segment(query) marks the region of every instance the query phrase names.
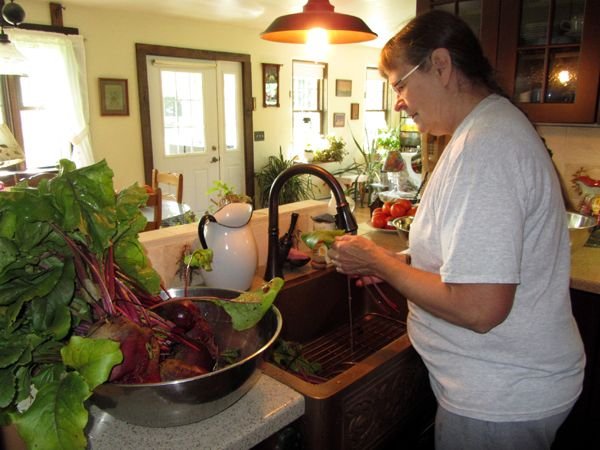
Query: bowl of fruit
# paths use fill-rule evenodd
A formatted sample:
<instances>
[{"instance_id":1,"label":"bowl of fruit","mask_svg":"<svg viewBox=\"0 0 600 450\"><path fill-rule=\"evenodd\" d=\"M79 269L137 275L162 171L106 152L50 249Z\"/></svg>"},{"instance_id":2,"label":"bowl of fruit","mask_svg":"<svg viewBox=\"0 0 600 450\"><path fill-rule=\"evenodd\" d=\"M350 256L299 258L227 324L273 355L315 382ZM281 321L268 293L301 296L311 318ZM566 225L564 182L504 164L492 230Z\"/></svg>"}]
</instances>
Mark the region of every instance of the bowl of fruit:
<instances>
[{"instance_id":1,"label":"bowl of fruit","mask_svg":"<svg viewBox=\"0 0 600 450\"><path fill-rule=\"evenodd\" d=\"M396 231L396 227L392 223L393 220L399 218L407 216L414 216L416 212L417 206L407 199L397 199L384 202L382 206L373 210L368 225L377 230L393 232Z\"/></svg>"}]
</instances>

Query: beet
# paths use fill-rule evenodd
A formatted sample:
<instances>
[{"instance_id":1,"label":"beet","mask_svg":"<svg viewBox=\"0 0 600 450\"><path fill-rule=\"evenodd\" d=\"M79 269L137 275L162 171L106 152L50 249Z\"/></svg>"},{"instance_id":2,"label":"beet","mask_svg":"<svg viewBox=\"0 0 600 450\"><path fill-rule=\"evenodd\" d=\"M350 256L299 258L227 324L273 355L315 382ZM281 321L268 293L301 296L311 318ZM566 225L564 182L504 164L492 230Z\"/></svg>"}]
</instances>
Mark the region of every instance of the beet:
<instances>
[{"instance_id":1,"label":"beet","mask_svg":"<svg viewBox=\"0 0 600 450\"><path fill-rule=\"evenodd\" d=\"M173 381L202 375L209 372L209 371L201 367L187 363L178 359L168 358L163 361L160 365L160 374L162 381Z\"/></svg>"},{"instance_id":2,"label":"beet","mask_svg":"<svg viewBox=\"0 0 600 450\"><path fill-rule=\"evenodd\" d=\"M154 336L152 329L141 327L124 316L117 316L105 320L93 327L89 337L99 339L109 339L119 342L123 356L123 362L112 369L109 380L127 383L143 383L160 381L158 363L160 354L158 343Z\"/></svg>"}]
</instances>

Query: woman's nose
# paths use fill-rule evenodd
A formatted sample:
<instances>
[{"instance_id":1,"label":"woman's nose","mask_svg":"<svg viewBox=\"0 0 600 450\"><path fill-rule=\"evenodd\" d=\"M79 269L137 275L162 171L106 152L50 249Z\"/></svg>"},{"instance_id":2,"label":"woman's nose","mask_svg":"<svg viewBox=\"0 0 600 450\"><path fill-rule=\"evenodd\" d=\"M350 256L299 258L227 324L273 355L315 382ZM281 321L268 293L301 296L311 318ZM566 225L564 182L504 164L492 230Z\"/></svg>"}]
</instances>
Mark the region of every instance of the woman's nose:
<instances>
[{"instance_id":1,"label":"woman's nose","mask_svg":"<svg viewBox=\"0 0 600 450\"><path fill-rule=\"evenodd\" d=\"M399 94L397 94L396 97L396 101L394 105L394 110L397 112L401 112L401 111L406 109L406 104Z\"/></svg>"}]
</instances>

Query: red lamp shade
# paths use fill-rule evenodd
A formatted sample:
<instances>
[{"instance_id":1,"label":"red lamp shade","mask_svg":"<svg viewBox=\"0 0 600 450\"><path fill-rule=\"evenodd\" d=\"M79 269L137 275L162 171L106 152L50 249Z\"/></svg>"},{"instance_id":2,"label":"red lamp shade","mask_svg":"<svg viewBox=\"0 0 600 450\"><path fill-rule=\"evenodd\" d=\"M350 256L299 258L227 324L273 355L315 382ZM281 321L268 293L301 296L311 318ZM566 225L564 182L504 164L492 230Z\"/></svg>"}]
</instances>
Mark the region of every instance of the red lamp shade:
<instances>
[{"instance_id":1,"label":"red lamp shade","mask_svg":"<svg viewBox=\"0 0 600 450\"><path fill-rule=\"evenodd\" d=\"M285 15L275 19L267 29L261 33L261 38L270 41L286 43L306 43L309 30L317 28L325 30L330 44L358 43L375 39L377 35L358 17L334 12L334 7L326 0L308 0L301 13Z\"/></svg>"}]
</instances>

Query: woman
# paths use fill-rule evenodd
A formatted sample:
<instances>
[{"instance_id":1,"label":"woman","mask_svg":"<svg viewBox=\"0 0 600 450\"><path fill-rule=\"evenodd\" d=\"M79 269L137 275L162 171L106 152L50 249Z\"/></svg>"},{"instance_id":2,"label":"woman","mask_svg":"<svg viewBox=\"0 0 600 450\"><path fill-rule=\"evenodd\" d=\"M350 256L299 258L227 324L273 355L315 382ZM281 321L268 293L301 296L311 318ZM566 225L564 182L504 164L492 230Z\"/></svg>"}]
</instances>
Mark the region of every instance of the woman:
<instances>
[{"instance_id":1,"label":"woman","mask_svg":"<svg viewBox=\"0 0 600 450\"><path fill-rule=\"evenodd\" d=\"M397 95L395 110L406 112L424 133L452 136L431 177L410 231L411 266L404 255L394 254L359 236L338 237L329 254L340 273L383 279L410 299L408 325L409 338L429 369L431 385L438 401L435 434L437 450L549 449L556 432L580 394L585 361L582 343L571 311L569 295L570 252L564 205L555 171L545 147L526 117L502 95L476 37L458 17L437 10L416 17L385 45L381 53L380 71L388 78Z\"/></svg>"}]
</instances>

